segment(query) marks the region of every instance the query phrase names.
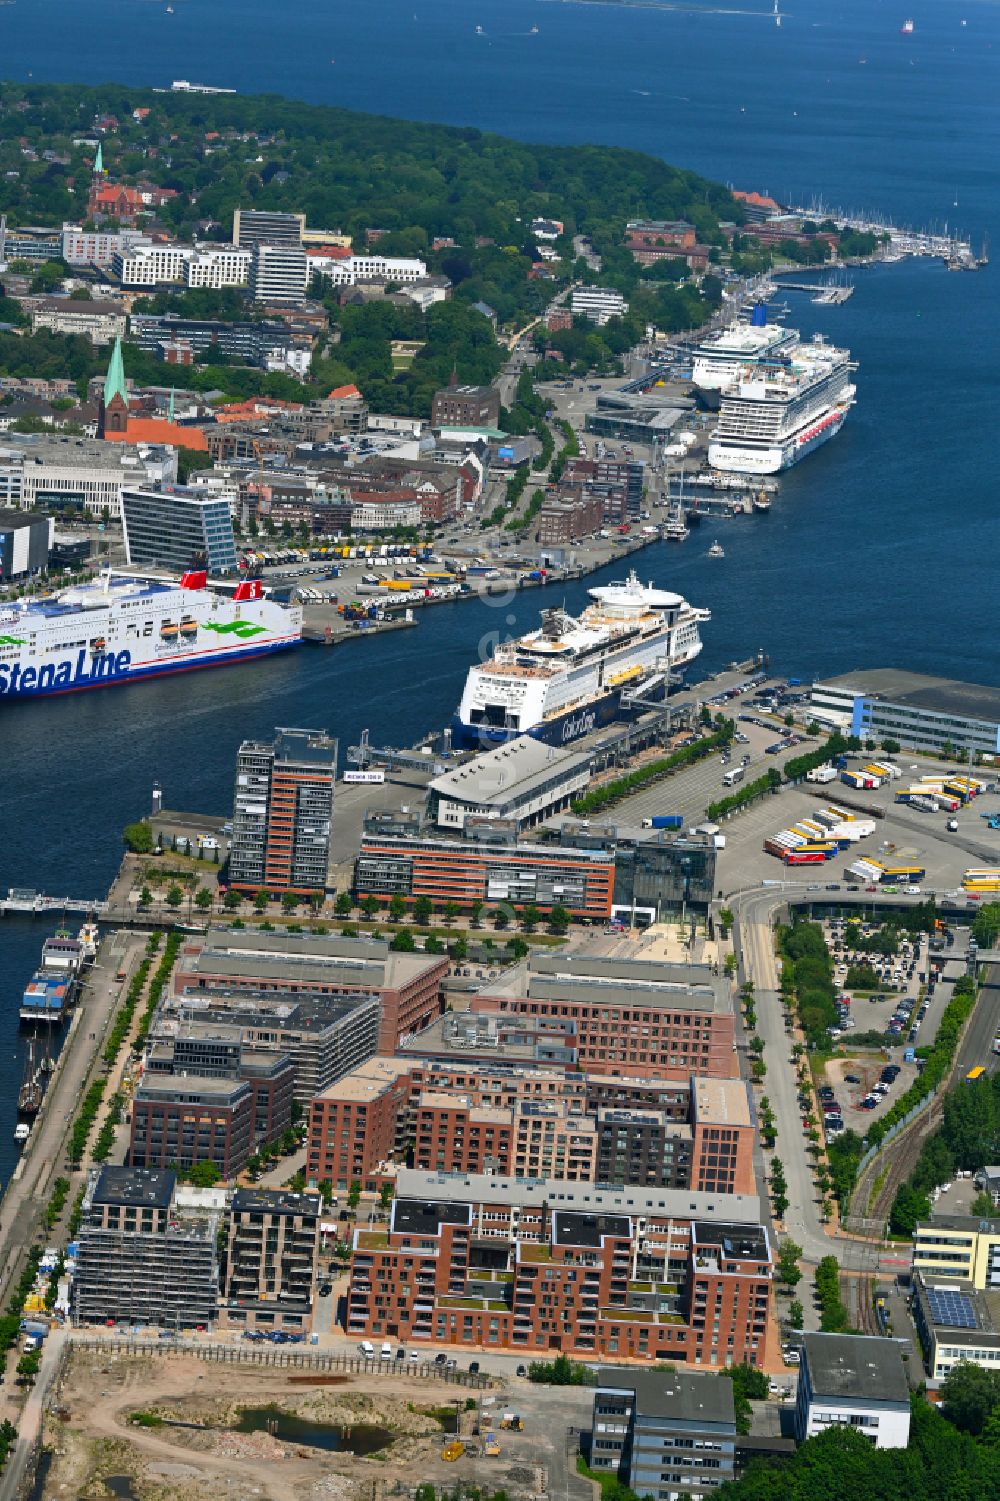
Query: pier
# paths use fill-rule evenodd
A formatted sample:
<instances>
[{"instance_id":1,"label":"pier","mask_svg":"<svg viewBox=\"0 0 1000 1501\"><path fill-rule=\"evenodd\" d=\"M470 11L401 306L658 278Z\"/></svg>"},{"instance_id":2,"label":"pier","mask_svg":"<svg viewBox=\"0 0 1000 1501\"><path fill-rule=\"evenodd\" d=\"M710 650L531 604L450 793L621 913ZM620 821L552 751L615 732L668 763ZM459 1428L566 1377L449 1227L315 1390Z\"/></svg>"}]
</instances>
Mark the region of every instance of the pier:
<instances>
[{"instance_id":1,"label":"pier","mask_svg":"<svg viewBox=\"0 0 1000 1501\"><path fill-rule=\"evenodd\" d=\"M108 911L108 902L66 897L53 897L38 893L29 888L8 888L7 898L0 899L0 915L46 915L63 912L100 915Z\"/></svg>"},{"instance_id":2,"label":"pier","mask_svg":"<svg viewBox=\"0 0 1000 1501\"><path fill-rule=\"evenodd\" d=\"M814 302L826 305L838 305L847 301L853 294L855 289L853 284L841 285L833 283L814 283L790 281L782 277L778 285L778 289L799 291L812 294Z\"/></svg>"}]
</instances>

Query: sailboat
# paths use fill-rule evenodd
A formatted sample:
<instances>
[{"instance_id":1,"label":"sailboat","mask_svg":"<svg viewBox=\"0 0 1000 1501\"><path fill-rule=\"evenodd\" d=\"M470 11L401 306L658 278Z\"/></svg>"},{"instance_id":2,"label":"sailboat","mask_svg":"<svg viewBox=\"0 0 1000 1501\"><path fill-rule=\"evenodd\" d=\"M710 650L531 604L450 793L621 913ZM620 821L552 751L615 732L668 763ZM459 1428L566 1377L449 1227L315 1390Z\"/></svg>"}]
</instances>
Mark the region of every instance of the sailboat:
<instances>
[{"instance_id":1,"label":"sailboat","mask_svg":"<svg viewBox=\"0 0 1000 1501\"><path fill-rule=\"evenodd\" d=\"M17 1106L19 1113L26 1115L36 1114L42 1102L43 1088L41 1073L35 1061L35 1042L33 1037L29 1043L29 1049L22 1083L19 1090Z\"/></svg>"}]
</instances>

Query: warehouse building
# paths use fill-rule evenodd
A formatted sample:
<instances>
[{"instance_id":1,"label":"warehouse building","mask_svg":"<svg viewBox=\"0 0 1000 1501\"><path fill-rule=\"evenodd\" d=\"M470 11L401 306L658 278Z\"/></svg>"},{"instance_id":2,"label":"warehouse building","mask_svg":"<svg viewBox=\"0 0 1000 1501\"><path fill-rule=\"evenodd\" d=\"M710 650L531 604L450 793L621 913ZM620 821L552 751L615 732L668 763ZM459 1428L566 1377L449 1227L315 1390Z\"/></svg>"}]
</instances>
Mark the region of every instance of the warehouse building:
<instances>
[{"instance_id":1,"label":"warehouse building","mask_svg":"<svg viewBox=\"0 0 1000 1501\"><path fill-rule=\"evenodd\" d=\"M811 691L811 708L818 719L866 740L894 739L907 748L937 752L948 744L957 751L993 756L1000 754L1000 688L891 669L874 669L845 674L814 685Z\"/></svg>"}]
</instances>

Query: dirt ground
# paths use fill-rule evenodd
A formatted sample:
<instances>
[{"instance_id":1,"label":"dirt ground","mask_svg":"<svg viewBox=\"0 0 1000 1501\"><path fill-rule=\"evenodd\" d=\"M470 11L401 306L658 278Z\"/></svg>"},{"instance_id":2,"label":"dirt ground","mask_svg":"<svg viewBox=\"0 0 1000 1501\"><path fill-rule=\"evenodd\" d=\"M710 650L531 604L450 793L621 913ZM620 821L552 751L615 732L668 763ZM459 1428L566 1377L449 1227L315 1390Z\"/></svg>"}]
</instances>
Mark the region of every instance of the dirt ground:
<instances>
[{"instance_id":1,"label":"dirt ground","mask_svg":"<svg viewBox=\"0 0 1000 1501\"><path fill-rule=\"evenodd\" d=\"M422 1481L452 1485L459 1480L506 1490L521 1501L537 1495L545 1481L532 1464L530 1434L505 1435L501 1459L481 1458L472 1433L476 1412L461 1414L468 1452L454 1464L442 1461L443 1432L431 1409L455 1403L456 1388L416 1378L336 1376L329 1385L304 1385L299 1371L209 1364L183 1354L145 1360L79 1350L72 1355L45 1424L43 1440L52 1457L42 1493L43 1499L129 1497L125 1476L137 1501L240 1501L266 1497L268 1501L342 1501L376 1501L409 1494ZM226 1425L238 1422L238 1408L272 1406L314 1422L345 1425L372 1424L388 1429L394 1437L387 1448L366 1457L280 1441L267 1433L235 1433ZM136 1410L167 1420L161 1426L143 1427L127 1421ZM504 1399L497 1393L489 1409L498 1416ZM471 1394L460 1388L460 1405Z\"/></svg>"}]
</instances>

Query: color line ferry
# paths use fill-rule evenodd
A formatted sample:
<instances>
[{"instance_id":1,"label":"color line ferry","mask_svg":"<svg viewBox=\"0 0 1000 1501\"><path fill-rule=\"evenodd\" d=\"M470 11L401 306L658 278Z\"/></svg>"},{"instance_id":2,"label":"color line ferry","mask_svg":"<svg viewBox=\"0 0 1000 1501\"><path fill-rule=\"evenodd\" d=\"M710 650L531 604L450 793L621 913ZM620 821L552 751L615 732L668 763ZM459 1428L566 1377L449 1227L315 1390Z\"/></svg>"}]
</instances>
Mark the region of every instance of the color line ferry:
<instances>
[{"instance_id":1,"label":"color line ferry","mask_svg":"<svg viewBox=\"0 0 1000 1501\"><path fill-rule=\"evenodd\" d=\"M98 582L72 587L51 596L27 599L0 609L0 701L120 685L166 674L240 662L297 645L301 639L301 609L282 605L266 597L259 580L243 580L232 595L209 589L205 572L187 572L177 581L107 574Z\"/></svg>"},{"instance_id":2,"label":"color line ferry","mask_svg":"<svg viewBox=\"0 0 1000 1501\"><path fill-rule=\"evenodd\" d=\"M459 708L452 720L453 745L461 749L496 745L524 733L562 747L618 719L625 691L664 692L673 674L687 666L703 649L698 625L710 618L710 611L692 607L682 596L641 584L633 571L625 582L615 582L589 590L592 601L577 620L559 608L543 611L541 628L514 641L501 644L492 659L470 669Z\"/></svg>"}]
</instances>

